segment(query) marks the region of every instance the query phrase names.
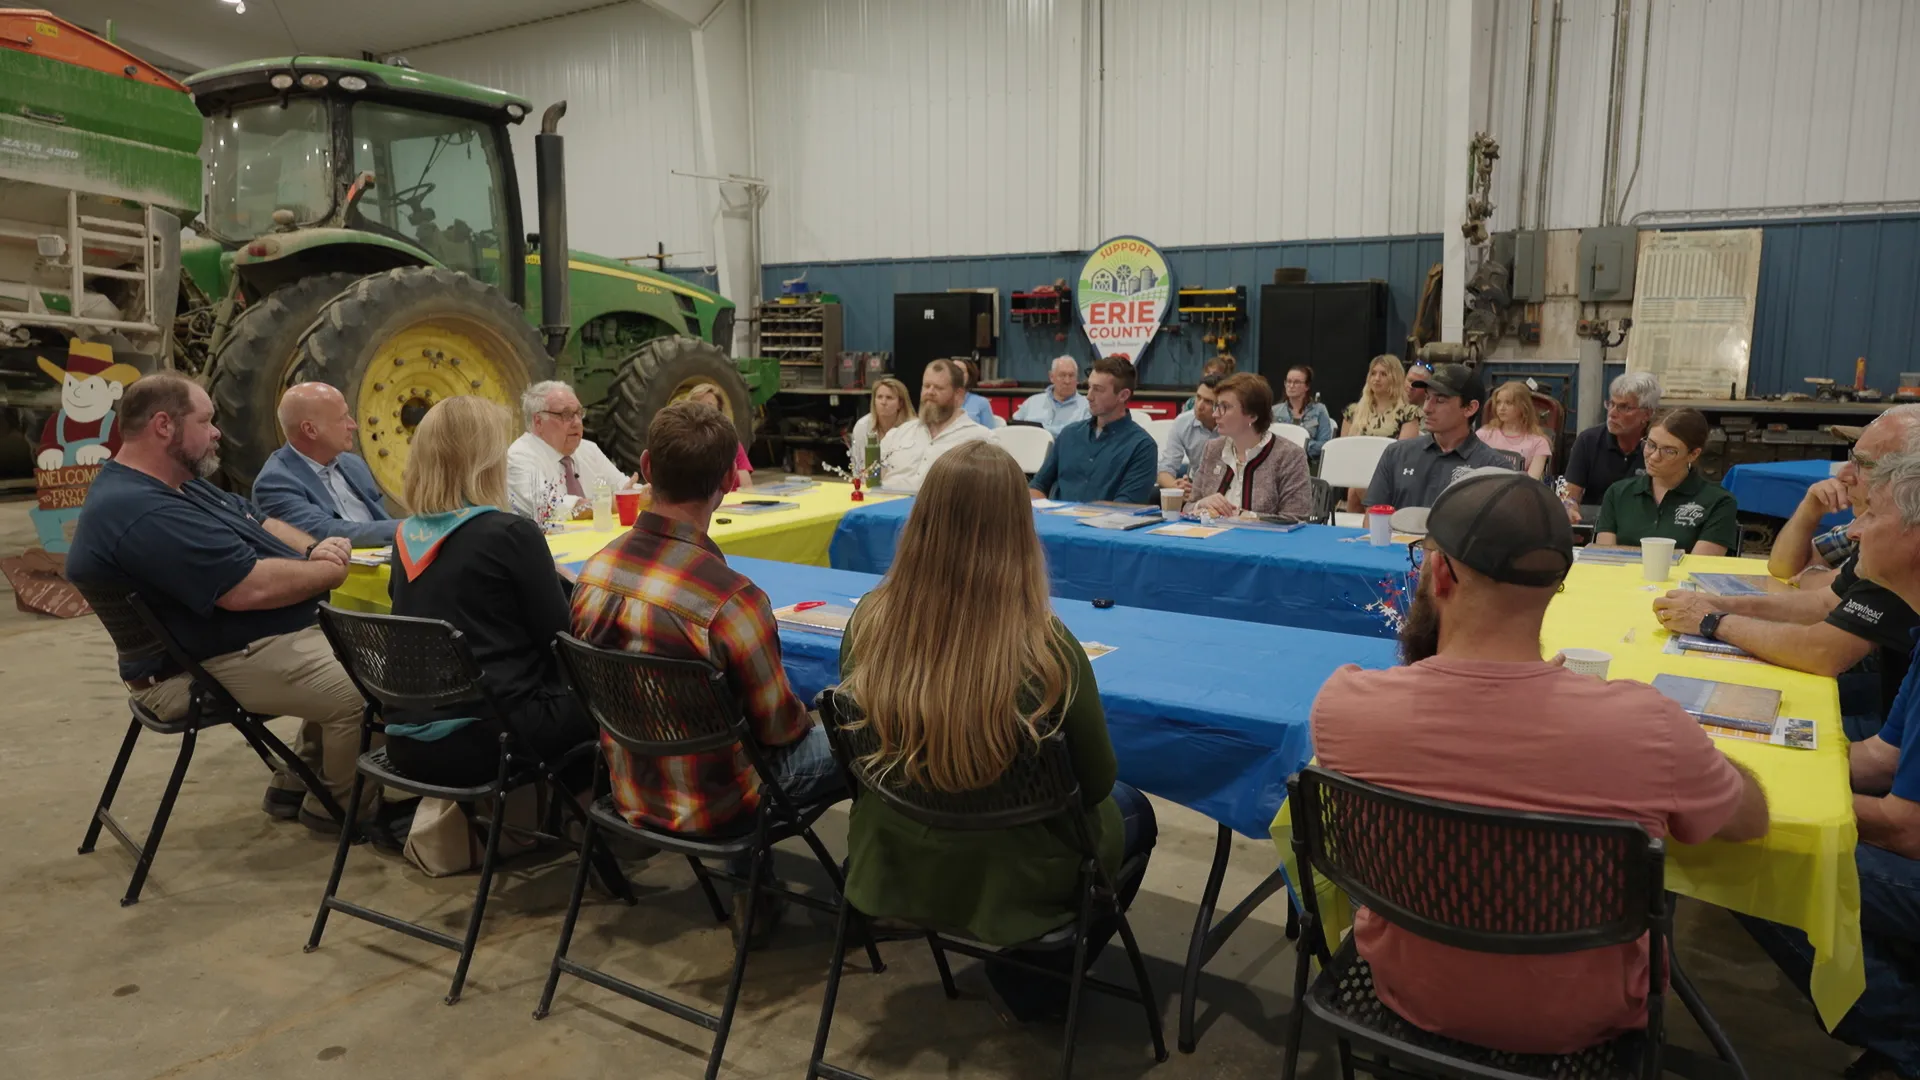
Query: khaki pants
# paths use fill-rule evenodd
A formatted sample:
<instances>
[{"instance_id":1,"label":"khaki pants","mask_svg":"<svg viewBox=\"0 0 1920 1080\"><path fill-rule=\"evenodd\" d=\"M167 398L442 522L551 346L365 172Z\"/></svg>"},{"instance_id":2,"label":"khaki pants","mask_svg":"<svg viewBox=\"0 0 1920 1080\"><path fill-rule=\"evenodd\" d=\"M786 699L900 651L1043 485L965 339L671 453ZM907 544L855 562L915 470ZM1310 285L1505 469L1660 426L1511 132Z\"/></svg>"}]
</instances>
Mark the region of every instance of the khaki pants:
<instances>
[{"instance_id":1,"label":"khaki pants","mask_svg":"<svg viewBox=\"0 0 1920 1080\"><path fill-rule=\"evenodd\" d=\"M247 710L269 716L295 716L303 722L292 748L314 770L344 809L354 778L364 702L334 654L319 627L258 639L242 650L205 660L202 665ZM185 713L189 699L189 679L183 674L132 695L163 718L173 718ZM288 791L304 790L298 778L283 768L277 768L271 786ZM367 784L363 790L361 810L364 819L378 793L378 784ZM310 793L303 804L304 813L325 818L326 810Z\"/></svg>"}]
</instances>

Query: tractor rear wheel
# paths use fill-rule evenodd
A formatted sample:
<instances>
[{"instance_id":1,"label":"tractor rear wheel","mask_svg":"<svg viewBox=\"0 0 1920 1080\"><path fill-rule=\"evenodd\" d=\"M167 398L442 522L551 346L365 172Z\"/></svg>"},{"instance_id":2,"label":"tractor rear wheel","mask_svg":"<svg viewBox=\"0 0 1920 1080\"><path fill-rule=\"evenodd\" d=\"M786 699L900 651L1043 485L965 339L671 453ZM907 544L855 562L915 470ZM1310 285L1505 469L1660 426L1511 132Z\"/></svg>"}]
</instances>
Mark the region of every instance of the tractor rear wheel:
<instances>
[{"instance_id":1,"label":"tractor rear wheel","mask_svg":"<svg viewBox=\"0 0 1920 1080\"><path fill-rule=\"evenodd\" d=\"M624 360L596 414L595 431L604 451L625 471L638 471L641 452L645 449L653 414L704 381L718 385L728 404L728 410L743 446L751 442L753 434L753 407L750 393L734 361L716 346L692 337L671 335L651 339Z\"/></svg>"},{"instance_id":2,"label":"tractor rear wheel","mask_svg":"<svg viewBox=\"0 0 1920 1080\"><path fill-rule=\"evenodd\" d=\"M279 400L289 382L298 340L322 307L361 276L350 272L329 272L292 282L246 308L234 322L210 366L214 374L208 392L215 405L216 423L222 435L220 452L223 476L231 489L246 494L261 467L283 441L277 418Z\"/></svg>"},{"instance_id":3,"label":"tractor rear wheel","mask_svg":"<svg viewBox=\"0 0 1920 1080\"><path fill-rule=\"evenodd\" d=\"M521 310L498 291L470 276L439 267L404 267L361 278L324 307L299 341L295 377L326 382L340 389L359 423L359 449L385 493L399 499L413 432L432 404L452 396L479 396L515 410L529 385L553 377L554 364Z\"/></svg>"}]
</instances>

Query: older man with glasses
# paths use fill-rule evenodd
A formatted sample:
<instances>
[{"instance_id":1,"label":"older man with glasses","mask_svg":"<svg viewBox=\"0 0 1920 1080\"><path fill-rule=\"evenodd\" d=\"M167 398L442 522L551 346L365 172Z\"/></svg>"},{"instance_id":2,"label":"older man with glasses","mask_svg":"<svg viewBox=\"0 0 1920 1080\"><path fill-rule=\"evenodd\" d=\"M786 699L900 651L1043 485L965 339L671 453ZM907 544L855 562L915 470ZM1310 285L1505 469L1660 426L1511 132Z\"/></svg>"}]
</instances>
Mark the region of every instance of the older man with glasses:
<instances>
[{"instance_id":1,"label":"older man with glasses","mask_svg":"<svg viewBox=\"0 0 1920 1080\"><path fill-rule=\"evenodd\" d=\"M523 394L522 405L526 430L508 449L508 489L513 512L538 520L541 510L557 505L566 506L565 512L549 515L562 521L568 516L590 517L595 486L604 482L612 492L638 480L621 472L593 441L584 438L584 412L578 397L567 383L549 380L534 384Z\"/></svg>"},{"instance_id":2,"label":"older man with glasses","mask_svg":"<svg viewBox=\"0 0 1920 1080\"><path fill-rule=\"evenodd\" d=\"M1583 520L1579 506L1584 502L1596 503L1616 481L1645 473L1643 441L1662 393L1657 379L1648 372L1630 372L1617 377L1610 386L1606 422L1581 431L1573 442L1564 476L1565 494L1563 501L1573 522Z\"/></svg>"}]
</instances>

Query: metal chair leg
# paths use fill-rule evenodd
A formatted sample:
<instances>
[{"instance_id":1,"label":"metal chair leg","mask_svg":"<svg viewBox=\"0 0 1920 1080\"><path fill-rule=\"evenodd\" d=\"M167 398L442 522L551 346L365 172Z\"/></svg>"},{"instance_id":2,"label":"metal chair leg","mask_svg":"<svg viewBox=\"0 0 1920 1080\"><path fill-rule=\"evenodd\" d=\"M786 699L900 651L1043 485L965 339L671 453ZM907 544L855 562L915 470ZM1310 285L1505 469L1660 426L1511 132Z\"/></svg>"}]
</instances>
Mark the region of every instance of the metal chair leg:
<instances>
[{"instance_id":1,"label":"metal chair leg","mask_svg":"<svg viewBox=\"0 0 1920 1080\"><path fill-rule=\"evenodd\" d=\"M1343 1080L1355 1080L1354 1061L1350 1042L1344 1038L1339 1038L1337 1043L1339 1063Z\"/></svg>"},{"instance_id":2,"label":"metal chair leg","mask_svg":"<svg viewBox=\"0 0 1920 1080\"><path fill-rule=\"evenodd\" d=\"M820 1076L843 968L852 913L851 903L843 896L839 899L834 948L828 970L824 996L806 1079L813 1080ZM940 955L936 947L936 958Z\"/></svg>"},{"instance_id":3,"label":"metal chair leg","mask_svg":"<svg viewBox=\"0 0 1920 1080\"><path fill-rule=\"evenodd\" d=\"M688 854L687 859L708 901L717 921L724 922L728 920L728 910L722 902L705 867L698 858Z\"/></svg>"},{"instance_id":4,"label":"metal chair leg","mask_svg":"<svg viewBox=\"0 0 1920 1080\"><path fill-rule=\"evenodd\" d=\"M311 932L309 941L303 951L310 953L319 947L332 903L336 895L353 838L366 779L365 774L356 770L336 850L335 858Z\"/></svg>"},{"instance_id":5,"label":"metal chair leg","mask_svg":"<svg viewBox=\"0 0 1920 1080\"><path fill-rule=\"evenodd\" d=\"M120 902L123 907L137 903L163 835L192 757L197 739L197 729L189 728L182 734L182 745L174 767L139 855L126 893Z\"/></svg>"},{"instance_id":6,"label":"metal chair leg","mask_svg":"<svg viewBox=\"0 0 1920 1080\"><path fill-rule=\"evenodd\" d=\"M1694 985L1681 969L1673 952L1667 952L1667 965L1672 986L1721 1059L1731 1065L1735 1072L1744 1079L1747 1073L1735 1049L1717 1021L1708 1010Z\"/></svg>"},{"instance_id":7,"label":"metal chair leg","mask_svg":"<svg viewBox=\"0 0 1920 1080\"><path fill-rule=\"evenodd\" d=\"M536 1020L543 1019L548 1013L576 925L588 879L592 872L593 863L592 858L596 848L597 830L595 823L589 820L583 837L579 868L576 875L561 932L539 1003L533 1015Z\"/></svg>"},{"instance_id":8,"label":"metal chair leg","mask_svg":"<svg viewBox=\"0 0 1920 1080\"><path fill-rule=\"evenodd\" d=\"M837 895L845 892L844 874L810 827L802 830L801 836L809 846L819 863L827 873ZM870 923L864 919L859 922L863 940L873 973L877 974L885 971L885 965L878 951Z\"/></svg>"},{"instance_id":9,"label":"metal chair leg","mask_svg":"<svg viewBox=\"0 0 1920 1080\"><path fill-rule=\"evenodd\" d=\"M1157 1062L1165 1062L1169 1056L1165 1042L1161 1016L1157 1000L1154 996L1145 964L1129 922L1124 913L1116 912L1119 932L1135 976L1137 988L1146 1016Z\"/></svg>"},{"instance_id":10,"label":"metal chair leg","mask_svg":"<svg viewBox=\"0 0 1920 1080\"><path fill-rule=\"evenodd\" d=\"M257 723L249 719L235 720L235 727L249 727L274 756L281 760L334 821L344 823L348 816L327 785L298 754L289 747L262 723Z\"/></svg>"},{"instance_id":11,"label":"metal chair leg","mask_svg":"<svg viewBox=\"0 0 1920 1080\"><path fill-rule=\"evenodd\" d=\"M1312 951L1309 936L1318 933L1317 922L1313 917L1302 919L1301 936L1295 940L1297 956L1292 1009L1288 1024L1287 1046L1284 1054L1281 1080L1295 1080L1308 1010L1305 1003L1309 982Z\"/></svg>"},{"instance_id":12,"label":"metal chair leg","mask_svg":"<svg viewBox=\"0 0 1920 1080\"><path fill-rule=\"evenodd\" d=\"M957 1000L960 995L952 976L948 960L937 933L928 930L925 936L931 948L941 980L943 990L948 1000Z\"/></svg>"},{"instance_id":13,"label":"metal chair leg","mask_svg":"<svg viewBox=\"0 0 1920 1080\"><path fill-rule=\"evenodd\" d=\"M749 873L746 892L735 895L735 903L746 903L747 909L742 921L742 927L727 991L715 1030L715 1036L705 1072L705 1080L716 1080L743 982L757 909L757 899L762 888L762 869L769 849L762 847L754 853Z\"/></svg>"},{"instance_id":14,"label":"metal chair leg","mask_svg":"<svg viewBox=\"0 0 1920 1080\"><path fill-rule=\"evenodd\" d=\"M1075 1051L1086 977L1087 955L1087 932L1089 924L1084 917L1086 911L1083 906L1083 919L1076 933L1069 987L1069 995L1064 1031L1060 1073L1062 1080L1070 1080Z\"/></svg>"},{"instance_id":15,"label":"metal chair leg","mask_svg":"<svg viewBox=\"0 0 1920 1080\"><path fill-rule=\"evenodd\" d=\"M94 849L103 824L103 817L108 813L141 730L138 719L130 720L128 729L102 791L82 843L78 849L79 854L90 854Z\"/></svg>"},{"instance_id":16,"label":"metal chair leg","mask_svg":"<svg viewBox=\"0 0 1920 1080\"><path fill-rule=\"evenodd\" d=\"M477 940L498 858L499 840L505 826L505 790L498 786L490 802L490 816L484 857L474 900L451 988L445 1000L448 1005L456 1004L460 997Z\"/></svg>"}]
</instances>

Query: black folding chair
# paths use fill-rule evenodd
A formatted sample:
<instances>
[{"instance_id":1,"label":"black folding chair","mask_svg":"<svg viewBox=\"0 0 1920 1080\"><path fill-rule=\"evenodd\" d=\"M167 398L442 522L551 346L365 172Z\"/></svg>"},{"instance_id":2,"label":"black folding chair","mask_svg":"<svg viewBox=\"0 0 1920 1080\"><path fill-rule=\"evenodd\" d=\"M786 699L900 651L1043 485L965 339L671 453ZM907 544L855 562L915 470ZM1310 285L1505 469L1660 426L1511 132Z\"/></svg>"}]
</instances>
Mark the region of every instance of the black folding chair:
<instances>
[{"instance_id":1,"label":"black folding chair","mask_svg":"<svg viewBox=\"0 0 1920 1080\"><path fill-rule=\"evenodd\" d=\"M535 1019L547 1016L562 971L715 1033L706 1068L707 1080L717 1076L743 982L758 896L777 892L804 906L831 913L836 904L768 882L762 873L774 843L797 837L805 841L839 894L843 887L842 872L811 828L828 807L846 797L841 794L803 806L787 794L772 772L725 680L724 672L704 663L599 648L562 633L554 645L572 689L608 737L627 752L641 758L674 757L740 748L759 777L760 801L751 818L723 834L691 834L629 823L608 795L595 801L582 842L583 865L604 831L685 856L717 920L729 919L712 882L716 878L748 886L734 902L748 904L721 1012L716 1015L645 989L571 958L568 953L581 905L586 876L577 878ZM751 857L747 878L705 866L703 861ZM875 972L884 969L877 950L869 940L867 950ZM836 973L845 949L835 954Z\"/></svg>"},{"instance_id":2,"label":"black folding chair","mask_svg":"<svg viewBox=\"0 0 1920 1080\"><path fill-rule=\"evenodd\" d=\"M1070 990L1061 1063L1062 1080L1071 1074L1084 989L1091 988L1142 1005L1158 1062L1168 1059L1161 1020L1144 962L1125 912L1119 909L1117 884L1145 873L1146 856L1135 856L1110 877L1099 862L1064 735L1054 735L1020 754L1006 773L991 786L967 793L948 793L904 782L899 777L875 778L863 761L880 747L874 728L861 722L857 704L830 687L819 694L816 705L855 799L873 797L916 823L933 828L969 831L994 831L1059 820L1067 823L1082 859L1075 921L1036 940L1011 947L1018 950L1072 949L1073 959L1069 972L1048 969L1013 957L1000 949L925 925L919 926L932 950L947 998L959 997L946 957L947 952L1002 963L1036 976L1066 981ZM856 921L865 929L869 918L843 897L838 914L835 949L807 1076L847 1080L868 1080L861 1074L824 1061L848 933ZM1099 918L1113 917L1135 976L1135 988L1123 986L1086 974L1089 934Z\"/></svg>"},{"instance_id":3,"label":"black folding chair","mask_svg":"<svg viewBox=\"0 0 1920 1080\"><path fill-rule=\"evenodd\" d=\"M1333 489L1327 482L1317 477L1311 477L1310 482L1313 500L1311 513L1307 520L1319 524L1331 524L1334 509Z\"/></svg>"},{"instance_id":4,"label":"black folding chair","mask_svg":"<svg viewBox=\"0 0 1920 1080\"><path fill-rule=\"evenodd\" d=\"M1335 1030L1343 1078L1360 1071L1397 1080L1436 1076L1513 1080L1550 1077L1556 1080L1651 1079L1684 1060L1698 1072L1745 1076L1727 1038L1672 958L1672 902L1663 885L1664 845L1635 822L1489 809L1400 793L1311 765L1288 783L1302 913L1292 1019L1282 1078L1294 1077L1308 1013ZM1404 1020L1378 999L1368 961L1359 956L1351 935L1330 955L1315 894L1316 871L1397 928L1454 948L1501 955L1551 955L1627 944L1646 938L1649 946L1648 1027L1569 1055L1524 1054L1493 1050L1427 1032ZM1670 973L1673 986L1720 1054L1719 1063L1663 1044L1664 973ZM1316 957L1323 969L1309 989L1309 966Z\"/></svg>"},{"instance_id":5,"label":"black folding chair","mask_svg":"<svg viewBox=\"0 0 1920 1080\"><path fill-rule=\"evenodd\" d=\"M338 803L308 765L265 726L270 717L252 713L241 707L224 686L186 653L149 608L135 593L98 584L75 585L105 626L121 660L148 662L156 659L189 677L188 709L179 717L165 720L135 698L129 697L132 718L78 851L79 855L93 852L103 825L135 858L135 867L121 906L138 902L191 760L199 732L222 725L232 725L271 771L278 760L294 773L337 822L343 818ZM142 728L159 735L182 737L178 756L145 839L137 843L110 809Z\"/></svg>"},{"instance_id":6,"label":"black folding chair","mask_svg":"<svg viewBox=\"0 0 1920 1080\"><path fill-rule=\"evenodd\" d=\"M473 954L496 867L501 833L508 830L544 842L564 842L563 838L548 831L517 829L505 822L505 800L512 791L531 784L548 793L543 820L550 829L565 810L585 825L585 817L558 776L577 759L597 752L597 743L585 742L551 764L524 750L512 732L511 722L487 688L463 634L442 620L361 613L321 604L319 622L340 661L366 701L354 784L332 869L304 952L318 949L330 911L337 911L457 952L459 959L445 1003L458 1002ZM339 898L336 894L354 838L354 827L362 794L368 781L410 793L485 808L484 855L464 936L458 937ZM484 784L460 787L431 784L408 776L391 763L385 748L371 749L372 735L386 728L385 714L394 708L422 714L455 706L498 724L500 752L495 778ZM636 902L630 886L609 852L594 866L611 892L629 904Z\"/></svg>"}]
</instances>

